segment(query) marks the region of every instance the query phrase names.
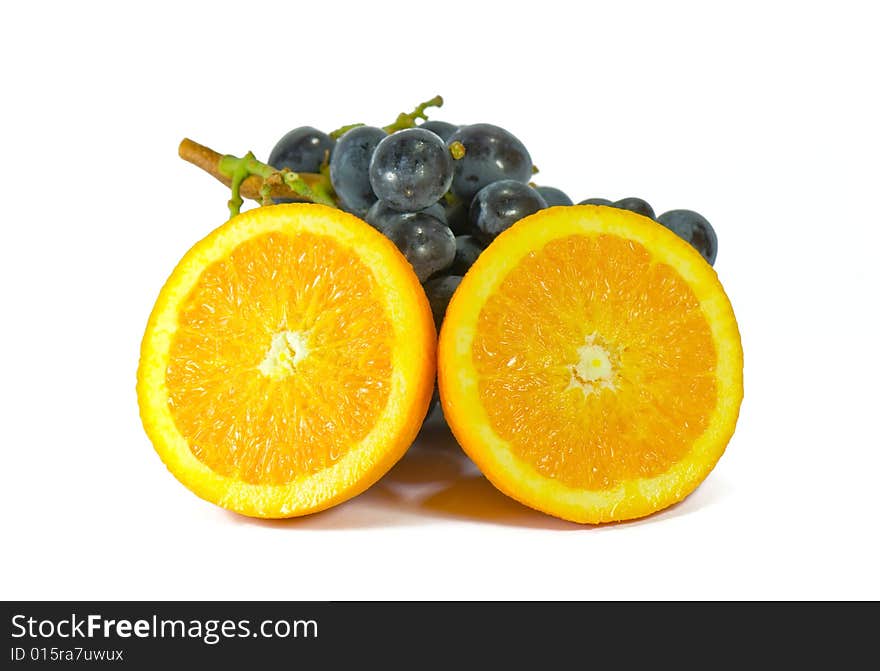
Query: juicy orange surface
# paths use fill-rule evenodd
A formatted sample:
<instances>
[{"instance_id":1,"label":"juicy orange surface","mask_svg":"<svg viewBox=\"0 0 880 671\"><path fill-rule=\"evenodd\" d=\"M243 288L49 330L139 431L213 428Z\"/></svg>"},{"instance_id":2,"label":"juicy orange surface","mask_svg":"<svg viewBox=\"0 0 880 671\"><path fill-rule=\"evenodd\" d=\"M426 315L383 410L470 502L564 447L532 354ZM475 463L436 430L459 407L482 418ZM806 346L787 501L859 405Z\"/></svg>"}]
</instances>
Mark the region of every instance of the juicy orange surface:
<instances>
[{"instance_id":1,"label":"juicy orange surface","mask_svg":"<svg viewBox=\"0 0 880 671\"><path fill-rule=\"evenodd\" d=\"M329 237L305 233L295 237L269 232L240 244L226 259L214 263L205 269L180 312L178 331L173 340L166 378L171 408L178 430L187 439L194 454L214 471L255 484L283 484L295 476L325 469L368 433L387 400L391 370L391 325L378 296L375 281L363 263ZM278 378L265 374L259 369L277 333L298 333L305 354L293 373Z\"/></svg>"},{"instance_id":2,"label":"juicy orange surface","mask_svg":"<svg viewBox=\"0 0 880 671\"><path fill-rule=\"evenodd\" d=\"M692 290L669 264L654 263L643 245L609 235L564 237L527 256L506 278L482 308L473 345L474 364L480 379L478 391L496 432L510 443L512 451L542 474L578 488L605 489L632 478L658 475L683 456L706 427L717 398L713 373L717 357L709 328ZM578 378L579 349L588 343L605 349L613 373L605 383L593 384Z\"/></svg>"},{"instance_id":3,"label":"juicy orange surface","mask_svg":"<svg viewBox=\"0 0 880 671\"><path fill-rule=\"evenodd\" d=\"M531 507L573 521L593 524L645 516L683 499L699 485L722 455L735 427L742 395L742 350L735 316L716 274L693 248L657 223L633 213L602 206L552 207L525 218L500 235L480 256L461 282L446 312L438 347L438 375L443 412L460 445L498 489Z\"/></svg>"},{"instance_id":4,"label":"juicy orange surface","mask_svg":"<svg viewBox=\"0 0 880 671\"><path fill-rule=\"evenodd\" d=\"M161 459L178 479L200 497L239 513L261 517L292 517L322 510L361 493L392 467L411 444L428 409L434 382L436 335L428 301L409 263L389 240L355 216L322 205L290 204L262 207L237 215L198 243L181 259L158 296L144 335L137 378L138 400L144 427Z\"/></svg>"}]
</instances>

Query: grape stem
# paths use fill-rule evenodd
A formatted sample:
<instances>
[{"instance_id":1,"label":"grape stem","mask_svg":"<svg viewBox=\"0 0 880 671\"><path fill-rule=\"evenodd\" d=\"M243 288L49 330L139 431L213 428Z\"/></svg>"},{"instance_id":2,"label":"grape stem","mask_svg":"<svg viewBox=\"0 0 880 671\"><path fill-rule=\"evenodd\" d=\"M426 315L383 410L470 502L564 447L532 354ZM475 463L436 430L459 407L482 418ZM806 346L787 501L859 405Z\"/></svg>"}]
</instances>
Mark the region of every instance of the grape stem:
<instances>
[{"instance_id":1,"label":"grape stem","mask_svg":"<svg viewBox=\"0 0 880 671\"><path fill-rule=\"evenodd\" d=\"M385 132L390 134L396 131L414 127L416 126L416 122L419 118L427 122L428 118L426 111L428 107L441 107L444 103L442 96L438 95L418 105L411 113L400 113L394 122L382 128ZM356 123L344 126L335 130L329 134L332 138L337 139L353 128L366 125L362 123Z\"/></svg>"},{"instance_id":2,"label":"grape stem","mask_svg":"<svg viewBox=\"0 0 880 671\"><path fill-rule=\"evenodd\" d=\"M230 217L238 214L243 203L243 197L258 201L262 204L271 204L274 198L283 198L318 203L338 208L329 178L326 174L292 172L286 169L279 171L257 160L251 151L244 156L222 155L189 139L185 139L180 143L178 152L181 158L204 170L232 189L232 195L229 201Z\"/></svg>"},{"instance_id":3,"label":"grape stem","mask_svg":"<svg viewBox=\"0 0 880 671\"><path fill-rule=\"evenodd\" d=\"M389 134L399 130L415 127L417 119L428 120L425 110L430 107L442 107L444 100L439 94L430 99L420 104L409 114L403 113L399 114L396 121L382 129Z\"/></svg>"},{"instance_id":4,"label":"grape stem","mask_svg":"<svg viewBox=\"0 0 880 671\"><path fill-rule=\"evenodd\" d=\"M334 139L338 139L347 132L355 128L360 127L366 125L363 123L353 123L341 127L329 133L329 136Z\"/></svg>"}]
</instances>

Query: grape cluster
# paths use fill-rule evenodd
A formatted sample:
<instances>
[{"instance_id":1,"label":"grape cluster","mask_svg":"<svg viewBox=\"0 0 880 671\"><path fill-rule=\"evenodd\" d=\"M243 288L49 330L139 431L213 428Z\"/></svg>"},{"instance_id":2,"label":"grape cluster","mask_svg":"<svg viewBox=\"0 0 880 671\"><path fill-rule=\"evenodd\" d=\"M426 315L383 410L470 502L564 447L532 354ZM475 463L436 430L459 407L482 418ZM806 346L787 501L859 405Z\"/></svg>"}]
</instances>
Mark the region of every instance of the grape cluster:
<instances>
[{"instance_id":1,"label":"grape cluster","mask_svg":"<svg viewBox=\"0 0 880 671\"><path fill-rule=\"evenodd\" d=\"M400 115L396 124L382 128L357 124L329 134L308 126L293 129L282 138L271 152L269 163L274 169L327 175L339 207L362 218L394 242L413 267L428 296L438 329L454 289L485 247L518 220L547 207L573 205L572 199L558 188L531 184L535 171L531 156L522 142L508 130L488 123L457 125L427 118L423 107L441 104L431 101L420 106L413 115ZM578 203L627 209L659 222L693 245L711 265L717 253L717 238L708 220L691 210L673 210L656 217L653 208L644 200L632 197L614 201L595 197Z\"/></svg>"}]
</instances>

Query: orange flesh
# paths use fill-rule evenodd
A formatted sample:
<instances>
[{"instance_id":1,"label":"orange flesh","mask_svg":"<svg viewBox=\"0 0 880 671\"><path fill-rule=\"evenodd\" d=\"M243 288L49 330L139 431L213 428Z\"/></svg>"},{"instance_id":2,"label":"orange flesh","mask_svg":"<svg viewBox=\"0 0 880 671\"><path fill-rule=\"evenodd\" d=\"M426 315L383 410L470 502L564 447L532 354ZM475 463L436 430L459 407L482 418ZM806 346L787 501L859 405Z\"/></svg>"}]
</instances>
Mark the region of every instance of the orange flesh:
<instances>
[{"instance_id":1,"label":"orange flesh","mask_svg":"<svg viewBox=\"0 0 880 671\"><path fill-rule=\"evenodd\" d=\"M283 485L298 476L314 474L333 464L370 431L387 402L391 383L393 329L371 272L356 256L329 237L300 232L295 236L269 232L238 245L228 257L207 267L183 304L166 371L169 407L177 428L199 460L218 473L252 484ZM286 334L296 334L288 355L300 357L274 376L261 369L278 338Z\"/></svg>"},{"instance_id":2,"label":"orange flesh","mask_svg":"<svg viewBox=\"0 0 880 671\"><path fill-rule=\"evenodd\" d=\"M508 275L480 311L472 352L479 379L479 394L494 431L508 442L514 454L544 475L572 487L593 490L611 489L627 479L652 477L664 473L689 451L706 428L717 401L715 374L717 356L710 329L692 290L671 266L652 261L647 250L637 242L610 235L576 235L551 241L541 250L529 253ZM593 381L585 370L603 363L611 373Z\"/></svg>"}]
</instances>

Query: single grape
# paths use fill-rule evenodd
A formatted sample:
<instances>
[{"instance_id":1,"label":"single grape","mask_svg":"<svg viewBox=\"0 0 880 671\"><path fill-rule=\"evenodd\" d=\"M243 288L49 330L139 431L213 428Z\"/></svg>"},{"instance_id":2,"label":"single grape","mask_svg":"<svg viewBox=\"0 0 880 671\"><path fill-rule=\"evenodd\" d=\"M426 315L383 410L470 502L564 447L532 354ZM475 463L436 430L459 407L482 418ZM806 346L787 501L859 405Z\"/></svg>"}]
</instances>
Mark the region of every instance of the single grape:
<instances>
[{"instance_id":1,"label":"single grape","mask_svg":"<svg viewBox=\"0 0 880 671\"><path fill-rule=\"evenodd\" d=\"M544 199L549 207L552 206L568 206L573 204L572 200L569 196L559 189L551 186L538 186L534 188Z\"/></svg>"},{"instance_id":2,"label":"single grape","mask_svg":"<svg viewBox=\"0 0 880 671\"><path fill-rule=\"evenodd\" d=\"M425 283L424 289L430 304L436 328L439 331L449 303L452 296L463 278L457 275L447 275L432 279Z\"/></svg>"},{"instance_id":3,"label":"single grape","mask_svg":"<svg viewBox=\"0 0 880 671\"><path fill-rule=\"evenodd\" d=\"M383 232L396 221L410 218L417 213L407 212L402 212L391 207L384 201L379 200L372 205L367 212L364 218L368 223L381 232ZM441 223L446 224L446 214L444 208L438 203L420 211L420 213L432 216L440 221Z\"/></svg>"},{"instance_id":4,"label":"single grape","mask_svg":"<svg viewBox=\"0 0 880 671\"><path fill-rule=\"evenodd\" d=\"M465 154L454 161L454 176L452 184L452 192L463 201L468 201L481 189L491 183L501 180L512 180L526 184L532 177L532 161L529 153L521 141L508 131L500 127L484 123L480 123L462 127L451 136L447 142L453 155L463 150Z\"/></svg>"},{"instance_id":5,"label":"single grape","mask_svg":"<svg viewBox=\"0 0 880 671\"><path fill-rule=\"evenodd\" d=\"M286 168L294 172L302 172L317 173L325 159L332 151L335 141L325 133L309 126L303 126L292 130L282 137L273 149L268 160L268 164L279 170Z\"/></svg>"},{"instance_id":6,"label":"single grape","mask_svg":"<svg viewBox=\"0 0 880 671\"><path fill-rule=\"evenodd\" d=\"M480 255L484 248L477 238L471 235L462 235L455 238L456 247L454 260L448 271L452 275L459 275L463 276L469 269Z\"/></svg>"},{"instance_id":7,"label":"single grape","mask_svg":"<svg viewBox=\"0 0 880 671\"><path fill-rule=\"evenodd\" d=\"M690 210L680 209L666 212L658 217L658 222L692 245L706 260L712 266L717 257L718 245L717 236L711 224L700 214Z\"/></svg>"},{"instance_id":8,"label":"single grape","mask_svg":"<svg viewBox=\"0 0 880 671\"><path fill-rule=\"evenodd\" d=\"M653 208L645 200L634 197L629 197L617 201L612 204L612 207L625 210L631 211L651 219L655 219L655 214Z\"/></svg>"},{"instance_id":9,"label":"single grape","mask_svg":"<svg viewBox=\"0 0 880 671\"><path fill-rule=\"evenodd\" d=\"M514 180L502 180L490 184L479 191L471 204L469 214L470 222L478 238L487 245L500 233L522 218L547 207L546 202L540 194L528 185Z\"/></svg>"},{"instance_id":10,"label":"single grape","mask_svg":"<svg viewBox=\"0 0 880 671\"><path fill-rule=\"evenodd\" d=\"M578 205L598 205L611 206L614 204L610 200L603 198L591 198L579 202Z\"/></svg>"},{"instance_id":11,"label":"single grape","mask_svg":"<svg viewBox=\"0 0 880 671\"><path fill-rule=\"evenodd\" d=\"M452 179L452 159L442 139L433 132L417 128L410 128L393 133L381 141L373 154L370 165L370 181L374 192L380 200L401 211L418 211L436 203L449 189Z\"/></svg>"},{"instance_id":12,"label":"single grape","mask_svg":"<svg viewBox=\"0 0 880 671\"><path fill-rule=\"evenodd\" d=\"M454 260L455 252L455 237L450 229L432 216L418 212L400 218L389 225L383 232L400 250L410 263L422 284L433 275L448 268Z\"/></svg>"},{"instance_id":13,"label":"single grape","mask_svg":"<svg viewBox=\"0 0 880 671\"><path fill-rule=\"evenodd\" d=\"M363 218L369 208L377 199L370 184L369 171L370 160L376 147L387 134L383 129L367 126L360 126L347 131L337 142L330 159L330 179L342 208Z\"/></svg>"},{"instance_id":14,"label":"single grape","mask_svg":"<svg viewBox=\"0 0 880 671\"><path fill-rule=\"evenodd\" d=\"M436 133L445 143L449 138L450 136L458 130L458 126L447 122L441 121L429 120L418 127Z\"/></svg>"}]
</instances>

